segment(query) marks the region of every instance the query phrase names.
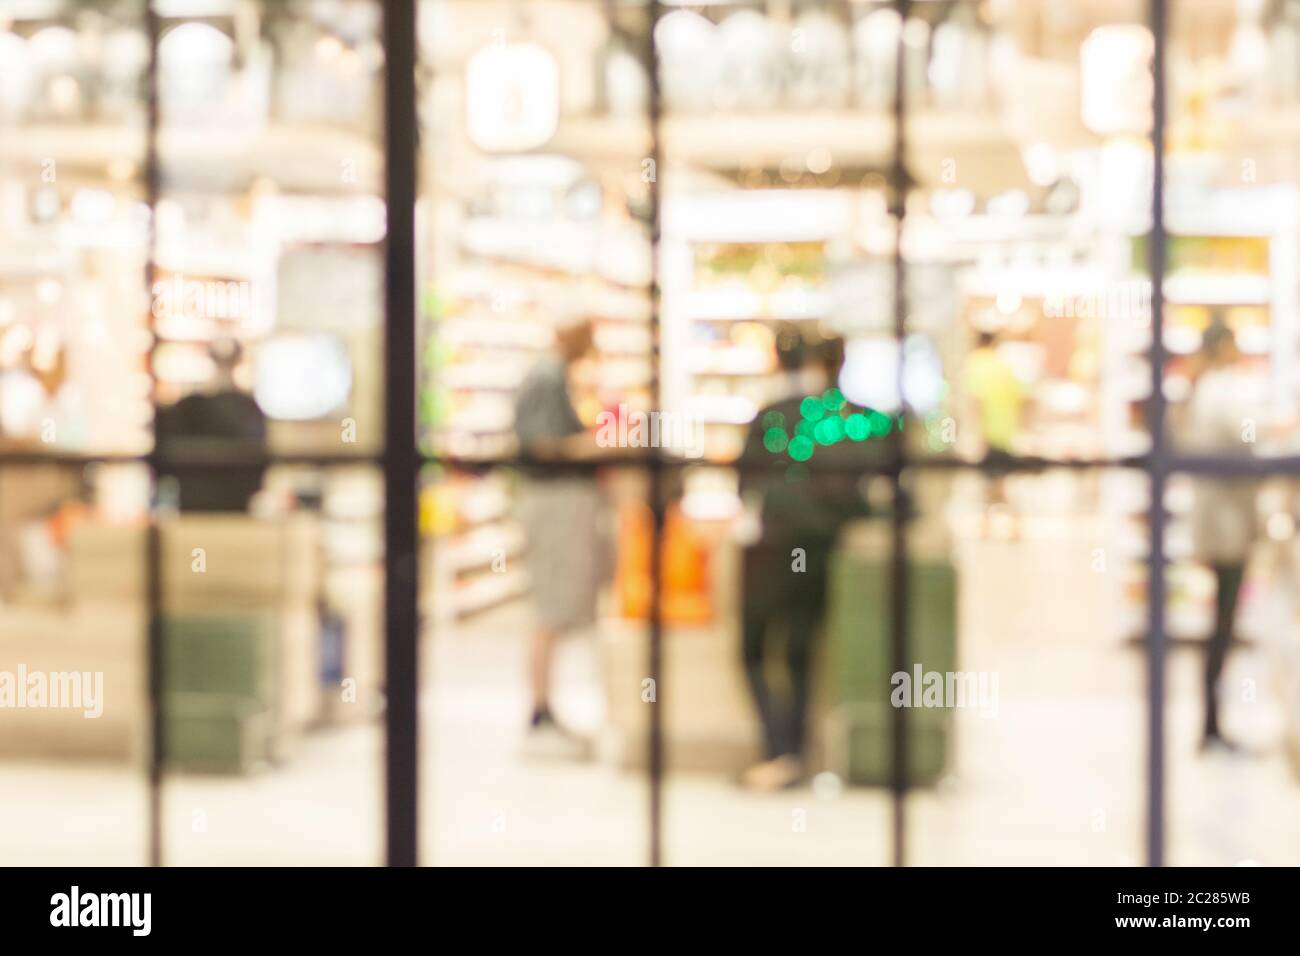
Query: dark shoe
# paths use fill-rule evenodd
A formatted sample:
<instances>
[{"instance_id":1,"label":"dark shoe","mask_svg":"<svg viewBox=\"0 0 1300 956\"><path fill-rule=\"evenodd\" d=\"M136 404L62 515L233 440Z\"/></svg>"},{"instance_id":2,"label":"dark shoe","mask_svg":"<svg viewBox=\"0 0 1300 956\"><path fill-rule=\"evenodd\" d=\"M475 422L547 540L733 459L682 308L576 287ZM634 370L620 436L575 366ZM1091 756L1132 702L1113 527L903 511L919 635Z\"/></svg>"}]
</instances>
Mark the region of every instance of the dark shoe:
<instances>
[{"instance_id":1,"label":"dark shoe","mask_svg":"<svg viewBox=\"0 0 1300 956\"><path fill-rule=\"evenodd\" d=\"M524 755L529 758L548 760L565 760L580 761L590 759L592 752L592 747L589 741L561 726L547 711L533 716L524 744Z\"/></svg>"},{"instance_id":2,"label":"dark shoe","mask_svg":"<svg viewBox=\"0 0 1300 956\"><path fill-rule=\"evenodd\" d=\"M787 754L776 758L762 762L748 769L741 777L741 785L747 789L760 792L774 792L796 786L803 778L803 769L801 761L795 755Z\"/></svg>"},{"instance_id":3,"label":"dark shoe","mask_svg":"<svg viewBox=\"0 0 1300 956\"><path fill-rule=\"evenodd\" d=\"M1229 755L1239 755L1245 753L1244 747L1235 742L1228 740L1218 733L1207 733L1202 739L1199 749L1202 754Z\"/></svg>"}]
</instances>

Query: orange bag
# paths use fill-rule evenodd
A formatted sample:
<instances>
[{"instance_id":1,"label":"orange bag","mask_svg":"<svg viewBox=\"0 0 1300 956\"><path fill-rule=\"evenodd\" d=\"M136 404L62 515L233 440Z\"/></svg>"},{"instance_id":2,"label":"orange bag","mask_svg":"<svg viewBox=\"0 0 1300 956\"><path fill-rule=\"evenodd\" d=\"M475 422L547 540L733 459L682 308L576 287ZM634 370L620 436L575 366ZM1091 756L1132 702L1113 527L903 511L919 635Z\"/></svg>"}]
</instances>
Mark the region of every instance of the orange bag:
<instances>
[{"instance_id":1,"label":"orange bag","mask_svg":"<svg viewBox=\"0 0 1300 956\"><path fill-rule=\"evenodd\" d=\"M696 532L677 506L671 506L666 513L662 549L662 618L666 623L698 624L712 621L713 613L710 566L711 554L709 542ZM650 602L650 568L652 520L650 509L643 505L627 505L620 514L616 582L620 611L625 618L648 619Z\"/></svg>"}]
</instances>

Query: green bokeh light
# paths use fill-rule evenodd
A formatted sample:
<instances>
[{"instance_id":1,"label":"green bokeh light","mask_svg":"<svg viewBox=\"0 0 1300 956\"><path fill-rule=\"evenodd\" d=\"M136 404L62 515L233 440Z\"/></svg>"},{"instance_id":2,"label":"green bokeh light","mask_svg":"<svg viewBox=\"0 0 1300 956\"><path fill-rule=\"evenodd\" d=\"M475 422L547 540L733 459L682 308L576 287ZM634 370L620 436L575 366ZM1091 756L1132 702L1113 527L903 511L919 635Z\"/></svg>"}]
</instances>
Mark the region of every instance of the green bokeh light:
<instances>
[{"instance_id":1,"label":"green bokeh light","mask_svg":"<svg viewBox=\"0 0 1300 956\"><path fill-rule=\"evenodd\" d=\"M813 440L807 436L799 434L789 442L788 451L791 458L796 461L801 462L806 461L812 456L815 446Z\"/></svg>"},{"instance_id":2,"label":"green bokeh light","mask_svg":"<svg viewBox=\"0 0 1300 956\"><path fill-rule=\"evenodd\" d=\"M878 411L872 411L868 416L871 433L875 436L884 436L888 434L890 430L892 422L891 418L887 415Z\"/></svg>"},{"instance_id":3,"label":"green bokeh light","mask_svg":"<svg viewBox=\"0 0 1300 956\"><path fill-rule=\"evenodd\" d=\"M777 410L771 410L764 414L762 421L762 426L765 430L778 429L784 429L786 423L784 414Z\"/></svg>"},{"instance_id":4,"label":"green bokeh light","mask_svg":"<svg viewBox=\"0 0 1300 956\"><path fill-rule=\"evenodd\" d=\"M822 445L833 445L844 439L844 420L838 416L832 416L819 421L814 430L814 436L817 442Z\"/></svg>"},{"instance_id":5,"label":"green bokeh light","mask_svg":"<svg viewBox=\"0 0 1300 956\"><path fill-rule=\"evenodd\" d=\"M853 442L867 440L871 433L871 427L865 415L857 412L848 416L844 421L844 432Z\"/></svg>"},{"instance_id":6,"label":"green bokeh light","mask_svg":"<svg viewBox=\"0 0 1300 956\"><path fill-rule=\"evenodd\" d=\"M837 412L845 405L845 397L838 388L832 387L826 390L821 397L821 403L826 410L832 412Z\"/></svg>"},{"instance_id":7,"label":"green bokeh light","mask_svg":"<svg viewBox=\"0 0 1300 956\"><path fill-rule=\"evenodd\" d=\"M763 444L767 451L774 453L780 453L785 450L789 442L788 436L781 427L769 427L765 432L763 438Z\"/></svg>"},{"instance_id":8,"label":"green bokeh light","mask_svg":"<svg viewBox=\"0 0 1300 956\"><path fill-rule=\"evenodd\" d=\"M803 418L814 422L822 418L825 413L825 409L820 399L814 396L810 396L803 399L800 404L800 412Z\"/></svg>"},{"instance_id":9,"label":"green bokeh light","mask_svg":"<svg viewBox=\"0 0 1300 956\"><path fill-rule=\"evenodd\" d=\"M795 434L813 440L815 433L815 423L807 419L803 419L795 426Z\"/></svg>"}]
</instances>

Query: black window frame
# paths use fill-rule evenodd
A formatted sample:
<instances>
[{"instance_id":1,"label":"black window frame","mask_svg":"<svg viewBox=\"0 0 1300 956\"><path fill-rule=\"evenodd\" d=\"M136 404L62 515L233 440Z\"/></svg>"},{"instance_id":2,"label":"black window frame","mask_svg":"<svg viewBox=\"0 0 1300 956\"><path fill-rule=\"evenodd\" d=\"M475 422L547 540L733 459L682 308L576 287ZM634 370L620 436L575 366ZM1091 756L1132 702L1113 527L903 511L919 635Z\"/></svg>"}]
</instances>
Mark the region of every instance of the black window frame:
<instances>
[{"instance_id":1,"label":"black window frame","mask_svg":"<svg viewBox=\"0 0 1300 956\"><path fill-rule=\"evenodd\" d=\"M648 723L648 865L662 866L665 764L662 714L664 657L661 550L669 472L684 467L679 460L657 455L591 464L529 461L518 455L485 462L426 452L419 444L416 417L417 386L416 203L419 196L419 126L417 112L417 0L375 0L382 11L385 187L389 223L385 240L384 447L379 452L350 455L268 455L256 462L184 459L185 466L220 470L233 464L370 465L383 467L385 488L385 832L385 862L392 867L429 863L419 857L419 646L420 642L418 485L421 471L432 464L470 471L524 464L534 468L587 469L615 464L646 469L652 524L651 588L646 666L659 694ZM1166 864L1166 667L1168 644L1165 601L1166 521L1164 494L1170 475L1238 477L1300 476L1300 455L1248 460L1181 454L1167 442L1164 377L1165 175L1167 0L1147 0L1147 25L1154 39L1152 145L1154 172L1147 251L1151 291L1150 399L1145 409L1151 444L1147 453L1123 458L1069 461L1017 458L999 463L1000 471L1025 472L1051 467L1084 470L1129 469L1149 478L1146 635L1143 644L1146 673L1145 849L1147 866ZM892 487L889 613L890 655L894 671L908 670L908 543L907 474L932 470L989 471L988 462L909 457L897 429L891 431L887 461L879 470ZM161 706L162 616L159 515L152 505L147 537L148 695L151 742L148 763L148 862L155 866L165 863L162 818L165 723ZM908 332L903 232L906 224L908 106L903 82L904 58L900 36L893 107L894 137L888 184L895 227L893 332L898 348L901 385L903 344ZM160 19L151 0L141 0L149 47L144 185L148 207L156 210L160 193L158 63ZM891 708L892 864L907 864L907 709ZM645 222L651 242L651 406L659 408L661 186L653 176ZM146 455L74 454L0 450L0 467L61 463L133 462L147 465L154 480L182 461L155 447ZM654 169L662 168L662 99L658 71L651 68L647 116ZM654 28L666 11L662 0L643 0L648 13L645 57L654 63ZM144 282L152 289L158 242L151 216ZM893 7L905 19L913 3L894 0Z\"/></svg>"}]
</instances>

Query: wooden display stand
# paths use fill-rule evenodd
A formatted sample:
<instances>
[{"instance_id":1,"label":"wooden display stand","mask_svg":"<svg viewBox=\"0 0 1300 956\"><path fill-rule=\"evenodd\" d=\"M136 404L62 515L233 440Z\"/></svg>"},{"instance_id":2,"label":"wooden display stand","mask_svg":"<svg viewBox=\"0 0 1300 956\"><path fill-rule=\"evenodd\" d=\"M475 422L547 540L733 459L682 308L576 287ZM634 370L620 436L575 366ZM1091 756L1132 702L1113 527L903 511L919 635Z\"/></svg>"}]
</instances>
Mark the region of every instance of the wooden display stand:
<instances>
[{"instance_id":1,"label":"wooden display stand","mask_svg":"<svg viewBox=\"0 0 1300 956\"><path fill-rule=\"evenodd\" d=\"M103 715L89 720L78 711L46 709L8 709L0 723L0 754L142 759L147 747L146 537L143 527L85 524L74 530L70 547L69 574L70 605L0 606L0 669L13 671L20 662L31 672L103 672ZM185 515L162 526L162 595L165 616L240 610L271 614L275 636L273 735L277 757L316 717L321 709L315 602L320 587L318 525L312 516L294 515L284 520L262 521L242 515Z\"/></svg>"},{"instance_id":2,"label":"wooden display stand","mask_svg":"<svg viewBox=\"0 0 1300 956\"><path fill-rule=\"evenodd\" d=\"M758 721L749 697L742 665L740 627L735 615L739 596L740 548L729 542L720 542L712 554L713 618L700 625L666 623L663 638L664 672L654 689L654 703L650 702L647 681L648 627L644 620L617 618L601 621L601 655L607 699L608 753L616 764L627 769L646 766L649 707L664 706L665 758L672 769L738 772L757 758L761 750Z\"/></svg>"}]
</instances>

